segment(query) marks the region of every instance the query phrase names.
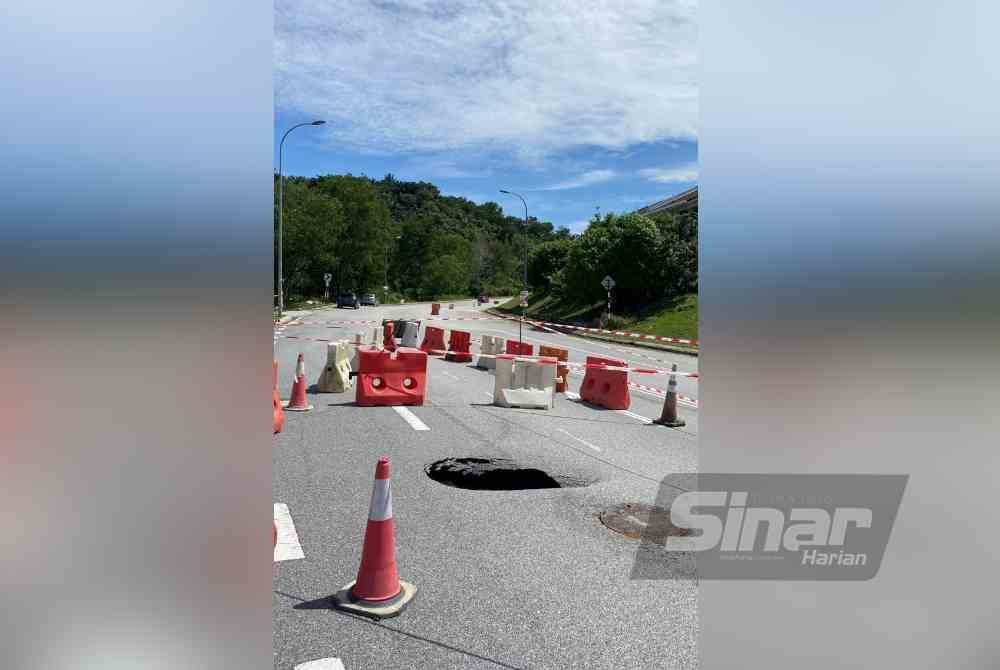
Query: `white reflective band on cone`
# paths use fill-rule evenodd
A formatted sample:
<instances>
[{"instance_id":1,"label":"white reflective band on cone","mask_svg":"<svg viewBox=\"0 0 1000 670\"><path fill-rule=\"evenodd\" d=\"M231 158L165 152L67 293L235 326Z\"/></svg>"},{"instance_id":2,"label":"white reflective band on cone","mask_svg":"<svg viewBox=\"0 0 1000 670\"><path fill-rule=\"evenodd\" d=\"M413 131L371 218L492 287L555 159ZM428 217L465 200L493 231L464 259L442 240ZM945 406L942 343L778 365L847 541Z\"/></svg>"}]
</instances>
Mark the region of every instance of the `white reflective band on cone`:
<instances>
[{"instance_id":1,"label":"white reflective band on cone","mask_svg":"<svg viewBox=\"0 0 1000 670\"><path fill-rule=\"evenodd\" d=\"M392 518L391 484L389 480L375 479L369 513L369 520L374 521L384 521Z\"/></svg>"},{"instance_id":2,"label":"white reflective band on cone","mask_svg":"<svg viewBox=\"0 0 1000 670\"><path fill-rule=\"evenodd\" d=\"M305 377L305 372L304 359L298 359L296 367L296 377Z\"/></svg>"}]
</instances>

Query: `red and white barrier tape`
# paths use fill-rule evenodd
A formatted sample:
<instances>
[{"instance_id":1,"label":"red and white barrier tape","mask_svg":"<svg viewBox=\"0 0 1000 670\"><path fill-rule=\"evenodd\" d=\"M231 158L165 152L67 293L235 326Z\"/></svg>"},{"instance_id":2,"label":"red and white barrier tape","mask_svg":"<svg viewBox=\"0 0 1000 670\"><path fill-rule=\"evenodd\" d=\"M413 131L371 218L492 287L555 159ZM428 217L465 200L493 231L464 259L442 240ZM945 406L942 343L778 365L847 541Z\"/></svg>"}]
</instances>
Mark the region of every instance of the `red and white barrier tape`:
<instances>
[{"instance_id":1,"label":"red and white barrier tape","mask_svg":"<svg viewBox=\"0 0 1000 670\"><path fill-rule=\"evenodd\" d=\"M655 396L661 399L666 396L666 390L660 388L628 381L628 386L639 391ZM699 406L698 400L681 394L677 394L678 401L691 407L697 409ZM581 376L585 374L577 370L570 370L571 374Z\"/></svg>"},{"instance_id":2,"label":"red and white barrier tape","mask_svg":"<svg viewBox=\"0 0 1000 670\"><path fill-rule=\"evenodd\" d=\"M355 341L342 338L329 339L325 338L317 338L305 336L287 335L275 333L275 339L289 339L316 342L342 342L348 345L370 346L371 342L366 342L356 343Z\"/></svg>"},{"instance_id":3,"label":"red and white barrier tape","mask_svg":"<svg viewBox=\"0 0 1000 670\"><path fill-rule=\"evenodd\" d=\"M564 328L581 331L619 336L645 340L683 344L695 347L699 346L698 339L688 339L658 336L649 334L633 333L622 331L614 331L610 330L547 322L537 322L540 325L552 328ZM528 322L534 326L535 322Z\"/></svg>"},{"instance_id":4,"label":"red and white barrier tape","mask_svg":"<svg viewBox=\"0 0 1000 670\"><path fill-rule=\"evenodd\" d=\"M581 363L575 362L562 362L562 364L574 368L580 368L603 369L617 371L625 371L640 374L661 374L668 375L672 374L681 377L696 379L700 379L700 373L696 372L671 371L657 368L620 366Z\"/></svg>"},{"instance_id":5,"label":"red and white barrier tape","mask_svg":"<svg viewBox=\"0 0 1000 670\"><path fill-rule=\"evenodd\" d=\"M700 342L696 339L689 339L658 336L650 334L633 333L622 331L615 331L604 329L578 326L574 325L525 319L524 322L530 325L541 328L546 327L549 329L556 328L561 328L601 334L612 335L652 341L656 341L683 344L694 347L698 347ZM518 321L519 317L508 317L508 320Z\"/></svg>"},{"instance_id":6,"label":"red and white barrier tape","mask_svg":"<svg viewBox=\"0 0 1000 670\"><path fill-rule=\"evenodd\" d=\"M338 328L342 325L378 325L383 322L376 320L346 320L344 321L331 321L327 322L305 321L296 321L290 322L285 325L292 326L310 325L313 326L323 326L331 328Z\"/></svg>"},{"instance_id":7,"label":"red and white barrier tape","mask_svg":"<svg viewBox=\"0 0 1000 670\"><path fill-rule=\"evenodd\" d=\"M661 397L665 397L666 391L658 388L635 383L630 381L628 386ZM682 402L694 408L698 408L698 400L679 394L677 394L678 402Z\"/></svg>"},{"instance_id":8,"label":"red and white barrier tape","mask_svg":"<svg viewBox=\"0 0 1000 670\"><path fill-rule=\"evenodd\" d=\"M283 325L292 326L308 325L313 326L323 326L333 328L337 328L343 325L377 325L382 323L382 321L376 320L338 320L321 322L317 321L307 321L295 320ZM498 317L431 317L429 318L418 319L424 322L431 321L499 321L506 320Z\"/></svg>"},{"instance_id":9,"label":"red and white barrier tape","mask_svg":"<svg viewBox=\"0 0 1000 670\"><path fill-rule=\"evenodd\" d=\"M591 364L569 361L565 361L557 360L558 364L577 369L602 369L606 370L632 372L639 374L661 374L668 375L673 374L677 376L698 379L700 378L700 373L696 372L673 371L663 369L644 367L618 366L599 364ZM508 356L514 356L519 359L525 359L537 361L543 358L551 359L556 357L541 355L497 354L476 354L480 357L493 358L503 355Z\"/></svg>"},{"instance_id":10,"label":"red and white barrier tape","mask_svg":"<svg viewBox=\"0 0 1000 670\"><path fill-rule=\"evenodd\" d=\"M695 347L699 346L699 341L695 339L676 338L629 332L579 326L568 324L530 320L526 319L525 323L535 327L549 329L558 328L625 337L642 340L683 344ZM380 320L348 320L323 322L294 320L286 323L285 326L294 326L307 325L337 328L343 325L365 325L382 324ZM517 317L428 317L420 320L425 321L519 321Z\"/></svg>"}]
</instances>

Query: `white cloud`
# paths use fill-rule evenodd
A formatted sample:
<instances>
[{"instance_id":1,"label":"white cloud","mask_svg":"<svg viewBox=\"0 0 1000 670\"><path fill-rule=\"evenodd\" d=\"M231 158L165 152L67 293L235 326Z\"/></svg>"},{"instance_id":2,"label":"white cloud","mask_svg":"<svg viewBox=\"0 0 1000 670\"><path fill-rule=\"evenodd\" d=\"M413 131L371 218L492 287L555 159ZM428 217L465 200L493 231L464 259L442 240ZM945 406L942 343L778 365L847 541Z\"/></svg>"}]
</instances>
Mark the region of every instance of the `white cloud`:
<instances>
[{"instance_id":1,"label":"white cloud","mask_svg":"<svg viewBox=\"0 0 1000 670\"><path fill-rule=\"evenodd\" d=\"M618 149L641 142L696 138L697 112L696 2L689 0L595 0L583 3L576 0L491 0L448 2L426 0L355 2L344 0L277 0L275 26L275 97L278 110L326 118L332 143L360 150L423 151L485 150L506 153L526 162L566 148L588 145Z\"/></svg>"},{"instance_id":2,"label":"white cloud","mask_svg":"<svg viewBox=\"0 0 1000 670\"><path fill-rule=\"evenodd\" d=\"M486 170L473 168L459 162L439 157L421 157L406 162L402 171L406 173L418 175L422 178L432 177L447 178L487 177L490 173Z\"/></svg>"},{"instance_id":3,"label":"white cloud","mask_svg":"<svg viewBox=\"0 0 1000 670\"><path fill-rule=\"evenodd\" d=\"M698 181L698 164L691 164L689 165L666 168L653 168L640 170L638 174L647 180L658 183L685 183Z\"/></svg>"},{"instance_id":4,"label":"white cloud","mask_svg":"<svg viewBox=\"0 0 1000 670\"><path fill-rule=\"evenodd\" d=\"M576 234L581 234L586 230L590 223L590 219L584 219L582 220L575 221L565 226L571 231Z\"/></svg>"},{"instance_id":5,"label":"white cloud","mask_svg":"<svg viewBox=\"0 0 1000 670\"><path fill-rule=\"evenodd\" d=\"M606 169L590 170L576 177L575 177L538 189L539 190L567 190L606 182L615 178L617 174L614 170Z\"/></svg>"}]
</instances>

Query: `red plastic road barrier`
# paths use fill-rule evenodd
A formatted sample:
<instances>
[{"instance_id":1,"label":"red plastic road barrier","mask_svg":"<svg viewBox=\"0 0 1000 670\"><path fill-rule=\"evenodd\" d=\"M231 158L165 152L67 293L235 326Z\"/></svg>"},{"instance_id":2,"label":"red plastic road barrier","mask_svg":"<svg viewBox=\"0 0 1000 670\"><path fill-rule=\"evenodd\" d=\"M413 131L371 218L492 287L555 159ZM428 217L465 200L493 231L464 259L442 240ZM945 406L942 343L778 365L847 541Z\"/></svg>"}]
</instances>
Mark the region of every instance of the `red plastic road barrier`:
<instances>
[{"instance_id":1,"label":"red plastic road barrier","mask_svg":"<svg viewBox=\"0 0 1000 670\"><path fill-rule=\"evenodd\" d=\"M472 356L470 348L471 333L464 331L452 330L450 334L449 343L449 349L445 356L446 360L454 362L472 362Z\"/></svg>"},{"instance_id":2,"label":"red plastic road barrier","mask_svg":"<svg viewBox=\"0 0 1000 670\"><path fill-rule=\"evenodd\" d=\"M443 352L446 348L444 340L444 329L431 326L425 326L425 333L424 338L419 348L422 351L434 355L432 352Z\"/></svg>"},{"instance_id":3,"label":"red plastic road barrier","mask_svg":"<svg viewBox=\"0 0 1000 670\"><path fill-rule=\"evenodd\" d=\"M628 389L628 372L624 370L618 370L602 369L601 365L620 367L626 367L626 363L622 360L588 356L586 360L587 367L585 377L580 389L580 396L582 400L610 409L619 410L628 409L630 405L630 397Z\"/></svg>"},{"instance_id":4,"label":"red plastic road barrier","mask_svg":"<svg viewBox=\"0 0 1000 670\"><path fill-rule=\"evenodd\" d=\"M508 354L522 355L529 356L533 355L533 345L529 343L519 342L512 340L507 340L506 344L505 351Z\"/></svg>"},{"instance_id":5,"label":"red plastic road barrier","mask_svg":"<svg viewBox=\"0 0 1000 670\"><path fill-rule=\"evenodd\" d=\"M440 313L440 304L438 303L432 303L431 310L431 315L439 315Z\"/></svg>"},{"instance_id":6,"label":"red plastic road barrier","mask_svg":"<svg viewBox=\"0 0 1000 670\"><path fill-rule=\"evenodd\" d=\"M394 323L390 321L383 324L383 348L388 351L394 351L396 347L394 336Z\"/></svg>"},{"instance_id":7,"label":"red plastic road barrier","mask_svg":"<svg viewBox=\"0 0 1000 670\"><path fill-rule=\"evenodd\" d=\"M553 357L559 361L557 369L555 387L555 392L562 393L567 390L569 367L563 364L568 361L569 352L566 348L544 345L539 345L539 355L545 357Z\"/></svg>"},{"instance_id":8,"label":"red plastic road barrier","mask_svg":"<svg viewBox=\"0 0 1000 670\"><path fill-rule=\"evenodd\" d=\"M422 405L425 397L426 385L427 353L416 349L400 347L395 352L360 349L358 353L358 362L356 402L358 406L383 406Z\"/></svg>"}]
</instances>

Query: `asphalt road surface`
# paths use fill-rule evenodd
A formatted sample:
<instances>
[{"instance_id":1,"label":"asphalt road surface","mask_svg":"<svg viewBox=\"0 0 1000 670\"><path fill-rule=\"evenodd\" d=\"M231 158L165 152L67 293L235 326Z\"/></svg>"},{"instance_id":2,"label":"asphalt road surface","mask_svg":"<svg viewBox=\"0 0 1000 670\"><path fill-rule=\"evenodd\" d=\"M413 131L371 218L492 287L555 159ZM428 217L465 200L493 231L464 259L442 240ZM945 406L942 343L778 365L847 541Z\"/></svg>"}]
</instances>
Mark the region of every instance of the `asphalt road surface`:
<instances>
[{"instance_id":1,"label":"asphalt road surface","mask_svg":"<svg viewBox=\"0 0 1000 670\"><path fill-rule=\"evenodd\" d=\"M316 659L338 659L348 668L696 668L698 634L697 585L689 579L633 580L629 577L638 541L607 529L597 515L622 503L653 503L663 476L697 469L697 379L679 378L679 414L688 424L677 430L649 424L661 414L662 396L645 388L633 387L629 412L603 410L558 395L552 411L492 407L493 375L470 365L430 358L426 404L402 412L390 407L355 407L353 394L308 394L313 412L285 412L285 430L274 438L274 503L282 505L282 537L274 567L274 668L288 669ZM518 323L487 318L471 300L442 308L440 324L431 320L428 303L353 310L322 308L278 330L279 393L288 398L297 353L304 353L309 384L314 383L326 361L326 340L352 339L355 332L370 334L375 325L344 322L404 318L472 332L474 353L481 333L517 339ZM329 597L356 577L377 456L391 457L393 506L400 577L418 586L416 600L398 617L375 623L330 609ZM588 485L516 491L478 491L445 486L427 477L425 466L442 458L504 458ZM587 354L625 359L637 366L697 371L696 357L531 330L525 325L524 340L569 348L571 361L582 362ZM665 375L631 375L631 379L649 388L667 388ZM583 372L570 376L570 391L577 391Z\"/></svg>"}]
</instances>

